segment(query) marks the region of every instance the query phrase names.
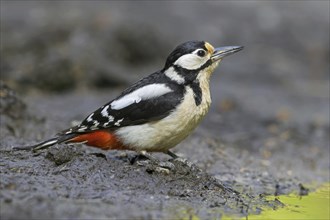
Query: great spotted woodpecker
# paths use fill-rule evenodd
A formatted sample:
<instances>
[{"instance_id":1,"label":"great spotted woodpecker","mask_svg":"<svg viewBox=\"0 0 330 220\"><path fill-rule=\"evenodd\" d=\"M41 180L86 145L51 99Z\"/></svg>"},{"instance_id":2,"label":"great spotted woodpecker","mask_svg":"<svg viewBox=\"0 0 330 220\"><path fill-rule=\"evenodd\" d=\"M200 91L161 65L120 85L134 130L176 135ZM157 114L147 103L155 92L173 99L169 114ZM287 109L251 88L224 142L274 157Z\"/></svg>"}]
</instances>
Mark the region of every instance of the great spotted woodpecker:
<instances>
[{"instance_id":1,"label":"great spotted woodpecker","mask_svg":"<svg viewBox=\"0 0 330 220\"><path fill-rule=\"evenodd\" d=\"M211 103L211 99L209 87L210 76L219 63L224 57L237 52L244 48L240 46L231 46L215 48L209 43L202 41L190 41L177 46L167 59L164 68L140 80L125 90L116 98L102 106L92 113L87 116L79 125L60 132L56 137L32 146L18 148L21 149L39 149L44 148L61 143L81 143L106 150L114 149L155 152L164 152L174 157L176 155L169 150L185 139L195 129L208 111Z\"/></svg>"}]
</instances>

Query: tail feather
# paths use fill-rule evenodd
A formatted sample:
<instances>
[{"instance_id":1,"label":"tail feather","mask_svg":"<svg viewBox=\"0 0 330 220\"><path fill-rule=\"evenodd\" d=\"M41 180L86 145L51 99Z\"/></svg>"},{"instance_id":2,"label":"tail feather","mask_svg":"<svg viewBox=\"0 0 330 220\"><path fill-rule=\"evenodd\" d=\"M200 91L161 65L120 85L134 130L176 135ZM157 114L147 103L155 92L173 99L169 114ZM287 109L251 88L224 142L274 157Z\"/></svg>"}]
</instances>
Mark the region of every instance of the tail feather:
<instances>
[{"instance_id":1,"label":"tail feather","mask_svg":"<svg viewBox=\"0 0 330 220\"><path fill-rule=\"evenodd\" d=\"M45 148L47 148L56 144L58 144L69 140L75 137L77 135L75 134L67 134L69 135L64 135L53 138L50 139L39 143L34 145L25 146L19 147L13 147L14 150L37 150Z\"/></svg>"},{"instance_id":2,"label":"tail feather","mask_svg":"<svg viewBox=\"0 0 330 220\"><path fill-rule=\"evenodd\" d=\"M71 133L67 132L60 134L56 137L39 143L34 145L29 146L17 147L12 148L18 150L37 150L50 147L56 144L63 143L84 143L87 145L105 150L114 149L122 150L124 149L128 149L116 136L116 135L108 131L97 130L92 132L84 133Z\"/></svg>"}]
</instances>

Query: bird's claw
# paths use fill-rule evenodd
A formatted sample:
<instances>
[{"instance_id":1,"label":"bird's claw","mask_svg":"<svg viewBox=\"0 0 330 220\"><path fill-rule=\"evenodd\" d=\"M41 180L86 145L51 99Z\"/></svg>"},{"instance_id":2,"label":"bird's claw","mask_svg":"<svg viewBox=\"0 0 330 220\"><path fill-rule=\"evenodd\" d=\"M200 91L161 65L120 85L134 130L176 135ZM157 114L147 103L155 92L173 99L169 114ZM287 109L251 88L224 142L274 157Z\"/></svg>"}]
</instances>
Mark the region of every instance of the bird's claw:
<instances>
[{"instance_id":1,"label":"bird's claw","mask_svg":"<svg viewBox=\"0 0 330 220\"><path fill-rule=\"evenodd\" d=\"M160 162L159 161L158 166L166 169L173 170L175 169L175 165L172 163L168 161L164 162Z\"/></svg>"},{"instance_id":2,"label":"bird's claw","mask_svg":"<svg viewBox=\"0 0 330 220\"><path fill-rule=\"evenodd\" d=\"M166 161L160 161L156 158L154 157L150 154L146 152L141 152L140 154L136 155L133 157L129 158L129 160L131 164L135 164L135 162L138 166L142 166L146 167L146 171L149 173L157 172L161 173L170 174L168 173L172 170L175 170L175 166L172 162Z\"/></svg>"}]
</instances>

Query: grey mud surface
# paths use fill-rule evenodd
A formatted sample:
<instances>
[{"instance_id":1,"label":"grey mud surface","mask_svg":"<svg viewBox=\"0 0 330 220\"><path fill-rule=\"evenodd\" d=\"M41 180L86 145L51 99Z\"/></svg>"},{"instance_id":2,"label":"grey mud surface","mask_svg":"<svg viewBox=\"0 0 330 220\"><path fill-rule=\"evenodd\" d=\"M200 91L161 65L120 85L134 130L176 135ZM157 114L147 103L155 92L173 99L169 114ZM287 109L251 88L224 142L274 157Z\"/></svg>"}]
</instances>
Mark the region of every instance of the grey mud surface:
<instances>
[{"instance_id":1,"label":"grey mud surface","mask_svg":"<svg viewBox=\"0 0 330 220\"><path fill-rule=\"evenodd\" d=\"M1 2L1 74L0 181L0 219L97 219L104 218L127 219L170 219L198 217L202 219L219 219L224 215L246 216L252 213L259 213L265 207L279 207L283 205L279 200L266 201L265 196L293 193L304 195L322 183L329 182L329 107L329 2L282 3L270 2L263 4L235 2L209 3L193 3L186 7L186 2L177 3L116 3L80 4L59 2L53 5L44 3ZM172 159L166 155L153 154L164 166L148 161L141 161L131 164L130 160L137 153L126 151L103 151L81 145L68 146L63 144L36 152L24 151L13 151L11 147L32 144L50 137L83 119L89 113L118 95L125 86L139 78L162 67L164 58L177 43L196 38L206 39L216 45L241 44L245 46L245 50L223 61L215 73L211 83L213 102L209 113L195 132L173 150L188 161ZM131 17L125 17L117 11L130 12ZM208 18L208 22L201 20L203 14ZM167 162L173 163L174 167L166 166ZM222 38L217 37L219 30Z\"/></svg>"}]
</instances>

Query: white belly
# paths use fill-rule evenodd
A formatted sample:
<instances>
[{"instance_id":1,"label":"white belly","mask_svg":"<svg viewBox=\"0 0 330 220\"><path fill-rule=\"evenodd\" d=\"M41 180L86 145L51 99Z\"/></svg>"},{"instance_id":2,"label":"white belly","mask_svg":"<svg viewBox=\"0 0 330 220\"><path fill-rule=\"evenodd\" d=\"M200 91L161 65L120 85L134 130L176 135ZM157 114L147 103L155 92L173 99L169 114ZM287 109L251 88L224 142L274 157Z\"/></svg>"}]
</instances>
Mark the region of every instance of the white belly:
<instances>
[{"instance_id":1,"label":"white belly","mask_svg":"<svg viewBox=\"0 0 330 220\"><path fill-rule=\"evenodd\" d=\"M201 121L208 111L211 101L208 85L207 87L202 88L203 92L202 101L200 105L196 106L193 94L193 90L189 87L188 87L183 100L184 100L173 113L161 120L141 125L129 126L121 128L116 131L116 134L125 145L134 150L139 151L145 150L148 151L165 151L175 146L188 136L197 126Z\"/></svg>"}]
</instances>

